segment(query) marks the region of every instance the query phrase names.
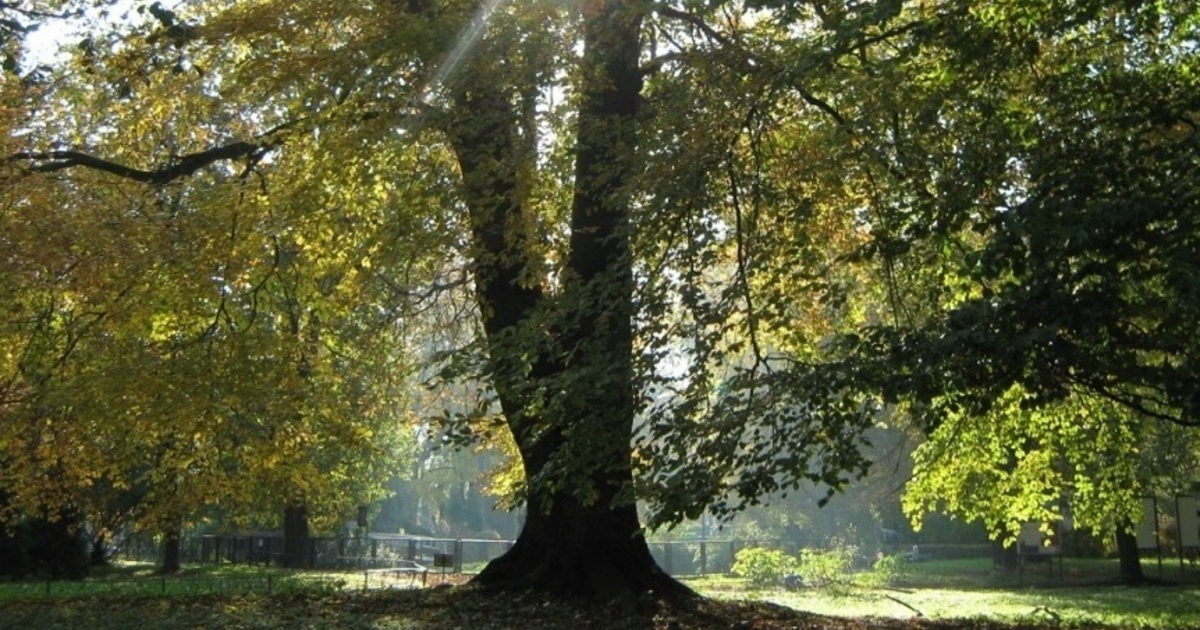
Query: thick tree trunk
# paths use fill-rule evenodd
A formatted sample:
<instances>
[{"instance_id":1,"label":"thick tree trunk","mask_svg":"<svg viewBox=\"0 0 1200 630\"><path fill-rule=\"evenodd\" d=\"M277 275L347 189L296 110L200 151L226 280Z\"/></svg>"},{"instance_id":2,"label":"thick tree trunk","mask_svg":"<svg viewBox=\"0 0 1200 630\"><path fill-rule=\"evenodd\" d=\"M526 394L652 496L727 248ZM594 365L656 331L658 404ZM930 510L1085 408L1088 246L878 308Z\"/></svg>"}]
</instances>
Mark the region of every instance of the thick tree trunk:
<instances>
[{"instance_id":1,"label":"thick tree trunk","mask_svg":"<svg viewBox=\"0 0 1200 630\"><path fill-rule=\"evenodd\" d=\"M283 566L296 569L311 568L310 555L310 539L307 516L307 508L303 505L296 505L285 508L284 517L284 532Z\"/></svg>"},{"instance_id":2,"label":"thick tree trunk","mask_svg":"<svg viewBox=\"0 0 1200 630\"><path fill-rule=\"evenodd\" d=\"M483 570L475 582L486 586L524 588L629 601L650 592L673 597L692 593L659 569L650 554L634 506L631 452L635 411L632 330L633 280L629 232L630 182L635 160L635 117L642 82L638 66L640 27L646 4L627 0L592 0L583 3L585 48L578 124L570 248L561 294L550 298L528 276L521 229L524 208L517 177L522 149L514 89L498 84L493 75L474 76L458 90L450 133L462 173L465 198L471 213L476 294L489 344L491 377L522 458L528 484L526 521L514 547Z\"/></svg>"},{"instance_id":3,"label":"thick tree trunk","mask_svg":"<svg viewBox=\"0 0 1200 630\"><path fill-rule=\"evenodd\" d=\"M174 529L165 533L164 537L162 563L160 571L163 573L178 573L181 569L181 533L178 529Z\"/></svg>"},{"instance_id":4,"label":"thick tree trunk","mask_svg":"<svg viewBox=\"0 0 1200 630\"><path fill-rule=\"evenodd\" d=\"M650 593L667 597L690 595L690 591L661 570L652 557L641 533L635 509L631 506L618 507L596 504L585 506L576 500L567 498L549 511L530 510L517 542L508 553L488 565L475 579L476 584L509 588L528 588L566 595L585 595L607 600L627 601L637 596Z\"/></svg>"},{"instance_id":5,"label":"thick tree trunk","mask_svg":"<svg viewBox=\"0 0 1200 630\"><path fill-rule=\"evenodd\" d=\"M1122 583L1134 585L1144 583L1146 578L1142 569L1140 559L1140 554L1136 537L1133 533L1124 527L1118 527L1116 534L1116 543L1119 561L1119 577Z\"/></svg>"}]
</instances>

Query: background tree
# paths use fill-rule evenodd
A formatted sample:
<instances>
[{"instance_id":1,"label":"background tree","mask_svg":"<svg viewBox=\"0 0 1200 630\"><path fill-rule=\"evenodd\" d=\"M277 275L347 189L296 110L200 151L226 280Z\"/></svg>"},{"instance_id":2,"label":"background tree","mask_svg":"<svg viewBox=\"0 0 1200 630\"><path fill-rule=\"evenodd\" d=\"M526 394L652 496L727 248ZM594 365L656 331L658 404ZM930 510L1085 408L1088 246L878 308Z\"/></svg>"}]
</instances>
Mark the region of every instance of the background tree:
<instances>
[{"instance_id":1,"label":"background tree","mask_svg":"<svg viewBox=\"0 0 1200 630\"><path fill-rule=\"evenodd\" d=\"M412 422L405 414L403 330L395 311L380 307L371 293L386 294L391 304L406 299L412 269L390 267L388 255L374 256L389 229L382 207L394 201L388 189L338 191L354 209L329 218L366 224L353 240L317 217L295 222L266 203L266 182L246 172L212 172L196 178L190 187L145 186L136 174L6 172L3 224L7 244L3 280L12 297L4 321L3 471L0 483L13 498L4 506L15 517L64 506L85 511L100 526L99 485L121 493L137 488L138 506L124 513L130 526L166 533L169 541L213 506L220 506L232 526L302 505L320 528L343 520L359 504L376 496L393 471L401 469L411 443ZM73 111L75 99L94 97L115 115L143 116L145 144L170 147L185 141L162 128L176 113L149 106L125 90L172 90L196 87L169 71L154 76L157 60L125 77L128 86L106 85L94 92L89 80L107 81L111 69L95 62L98 50L118 40L84 42L76 51L81 77L10 82L23 68L12 69L4 84L20 107L5 138L10 143L60 112ZM313 189L292 188L293 194L319 199L321 182L300 163L295 171L276 170L279 180L304 179ZM118 154L123 139L106 134L102 125L89 140ZM178 560L168 553L168 570Z\"/></svg>"},{"instance_id":2,"label":"background tree","mask_svg":"<svg viewBox=\"0 0 1200 630\"><path fill-rule=\"evenodd\" d=\"M1196 193L1196 57L1189 43L1195 8L1178 2L1136 7L1115 3L1028 3L985 7L946 3L916 31L909 44L858 60L873 74L856 92L839 111L863 140L862 159L854 161L872 194L865 216L871 234L860 254L879 263L892 317L842 338L864 383L890 400L907 400L932 437L920 455L907 506L915 512L936 506L984 521L996 536L1012 536L1019 519L1047 519L1067 495L1081 524L1124 533L1136 517L1138 498L1152 480L1136 453L1175 428L1151 425L1150 420L1193 425L1195 335ZM1133 581L1141 577L1134 553L1123 555L1122 574Z\"/></svg>"},{"instance_id":3,"label":"background tree","mask_svg":"<svg viewBox=\"0 0 1200 630\"><path fill-rule=\"evenodd\" d=\"M1142 518L1142 499L1148 496L1175 496L1186 491L1197 470L1194 430L1143 418L1108 400L1081 397L1035 408L1021 408L1030 399L1016 387L983 418L950 417L937 428L915 454L914 477L905 492L905 509L919 524L926 512L945 511L968 520L977 520L1006 544L1012 544L1026 521L1087 530L1110 537L1116 531L1122 580L1135 583L1144 579L1138 558L1136 540L1121 541L1123 532L1132 540L1132 526Z\"/></svg>"}]
</instances>

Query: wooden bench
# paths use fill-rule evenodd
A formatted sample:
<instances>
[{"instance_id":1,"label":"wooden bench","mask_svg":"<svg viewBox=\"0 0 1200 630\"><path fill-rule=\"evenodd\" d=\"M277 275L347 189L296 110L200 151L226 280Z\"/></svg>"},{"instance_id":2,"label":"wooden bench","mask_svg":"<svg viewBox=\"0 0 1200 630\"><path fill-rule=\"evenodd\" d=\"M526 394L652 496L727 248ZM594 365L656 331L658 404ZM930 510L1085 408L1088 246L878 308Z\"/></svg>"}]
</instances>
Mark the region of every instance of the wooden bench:
<instances>
[{"instance_id":1,"label":"wooden bench","mask_svg":"<svg viewBox=\"0 0 1200 630\"><path fill-rule=\"evenodd\" d=\"M414 584L418 575L420 576L422 587L427 585L428 568L414 561L402 560L398 560L396 566L366 570L365 573L369 575L377 575L383 577L390 577L398 579L405 575L409 576Z\"/></svg>"}]
</instances>

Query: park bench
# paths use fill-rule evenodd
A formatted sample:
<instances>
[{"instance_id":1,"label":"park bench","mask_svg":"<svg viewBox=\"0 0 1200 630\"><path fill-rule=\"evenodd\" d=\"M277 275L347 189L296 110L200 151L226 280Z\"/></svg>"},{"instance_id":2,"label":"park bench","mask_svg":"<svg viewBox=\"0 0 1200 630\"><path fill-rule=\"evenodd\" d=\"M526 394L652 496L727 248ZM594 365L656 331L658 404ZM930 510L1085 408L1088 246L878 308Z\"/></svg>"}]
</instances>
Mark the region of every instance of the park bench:
<instances>
[{"instance_id":1,"label":"park bench","mask_svg":"<svg viewBox=\"0 0 1200 630\"><path fill-rule=\"evenodd\" d=\"M399 579L404 576L408 576L413 584L415 584L417 577L420 577L422 586L426 586L429 569L423 565L414 561L406 560L398 560L394 566L367 570L365 573L382 577L389 577L395 579Z\"/></svg>"},{"instance_id":2,"label":"park bench","mask_svg":"<svg viewBox=\"0 0 1200 630\"><path fill-rule=\"evenodd\" d=\"M1054 573L1054 565L1057 560L1059 568L1059 577L1063 580L1063 551L1056 532L1049 536L1043 532L1041 524L1033 522L1025 522L1022 526L1017 542L1018 571L1019 580L1023 581L1025 565L1029 563L1043 563L1048 564L1051 577Z\"/></svg>"}]
</instances>

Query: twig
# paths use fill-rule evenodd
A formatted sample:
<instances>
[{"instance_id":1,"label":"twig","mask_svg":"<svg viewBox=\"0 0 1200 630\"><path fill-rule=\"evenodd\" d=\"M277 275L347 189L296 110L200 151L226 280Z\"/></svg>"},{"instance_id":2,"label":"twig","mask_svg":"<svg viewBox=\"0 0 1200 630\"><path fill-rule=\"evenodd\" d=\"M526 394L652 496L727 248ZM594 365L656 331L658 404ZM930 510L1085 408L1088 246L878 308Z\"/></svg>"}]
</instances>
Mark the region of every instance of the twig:
<instances>
[{"instance_id":1,"label":"twig","mask_svg":"<svg viewBox=\"0 0 1200 630\"><path fill-rule=\"evenodd\" d=\"M924 615L921 611L901 600L891 595L883 594L883 597L901 605L913 612L918 617L924 617Z\"/></svg>"}]
</instances>

